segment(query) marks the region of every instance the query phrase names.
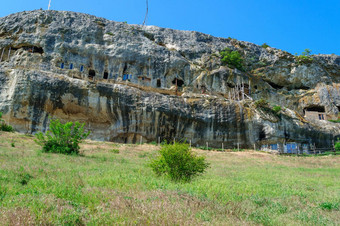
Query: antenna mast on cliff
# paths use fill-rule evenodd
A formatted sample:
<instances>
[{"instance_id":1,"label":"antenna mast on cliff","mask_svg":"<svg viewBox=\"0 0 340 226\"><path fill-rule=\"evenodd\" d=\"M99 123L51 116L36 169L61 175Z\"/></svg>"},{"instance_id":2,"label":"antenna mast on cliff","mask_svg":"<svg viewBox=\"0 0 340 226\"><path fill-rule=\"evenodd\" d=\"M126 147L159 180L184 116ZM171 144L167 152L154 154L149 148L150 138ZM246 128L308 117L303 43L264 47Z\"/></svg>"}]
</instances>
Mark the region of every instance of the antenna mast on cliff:
<instances>
[{"instance_id":1,"label":"antenna mast on cliff","mask_svg":"<svg viewBox=\"0 0 340 226\"><path fill-rule=\"evenodd\" d=\"M48 10L50 10L51 2L51 0L49 0Z\"/></svg>"},{"instance_id":2,"label":"antenna mast on cliff","mask_svg":"<svg viewBox=\"0 0 340 226\"><path fill-rule=\"evenodd\" d=\"M146 23L148 14L148 0L146 0L146 13L143 23L143 27Z\"/></svg>"}]
</instances>

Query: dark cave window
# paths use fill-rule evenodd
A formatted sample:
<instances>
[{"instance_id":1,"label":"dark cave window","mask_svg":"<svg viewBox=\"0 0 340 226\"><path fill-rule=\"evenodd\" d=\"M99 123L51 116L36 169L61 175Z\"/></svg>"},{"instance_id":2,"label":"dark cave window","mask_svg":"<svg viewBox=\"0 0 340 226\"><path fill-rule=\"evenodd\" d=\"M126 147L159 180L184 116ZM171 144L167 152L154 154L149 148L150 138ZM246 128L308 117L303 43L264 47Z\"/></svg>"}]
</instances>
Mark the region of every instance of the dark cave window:
<instances>
[{"instance_id":1,"label":"dark cave window","mask_svg":"<svg viewBox=\"0 0 340 226\"><path fill-rule=\"evenodd\" d=\"M89 70L89 76L87 77L91 78L95 77L96 74L94 70L90 69L92 70Z\"/></svg>"},{"instance_id":2,"label":"dark cave window","mask_svg":"<svg viewBox=\"0 0 340 226\"><path fill-rule=\"evenodd\" d=\"M80 72L83 72L84 71L84 67L85 66L81 65L80 70Z\"/></svg>"},{"instance_id":3,"label":"dark cave window","mask_svg":"<svg viewBox=\"0 0 340 226\"><path fill-rule=\"evenodd\" d=\"M70 70L74 69L73 68L73 64L71 63L69 67Z\"/></svg>"},{"instance_id":4,"label":"dark cave window","mask_svg":"<svg viewBox=\"0 0 340 226\"><path fill-rule=\"evenodd\" d=\"M108 72L106 71L105 70L103 78L106 79L108 79Z\"/></svg>"},{"instance_id":5,"label":"dark cave window","mask_svg":"<svg viewBox=\"0 0 340 226\"><path fill-rule=\"evenodd\" d=\"M32 53L38 53L43 54L44 53L43 48L34 46L32 48Z\"/></svg>"},{"instance_id":6,"label":"dark cave window","mask_svg":"<svg viewBox=\"0 0 340 226\"><path fill-rule=\"evenodd\" d=\"M176 82L178 87L182 87L184 85L184 81L180 79L175 78L172 82L172 84L176 85Z\"/></svg>"},{"instance_id":7,"label":"dark cave window","mask_svg":"<svg viewBox=\"0 0 340 226\"><path fill-rule=\"evenodd\" d=\"M64 63L61 63L60 66L61 69L64 69Z\"/></svg>"},{"instance_id":8,"label":"dark cave window","mask_svg":"<svg viewBox=\"0 0 340 226\"><path fill-rule=\"evenodd\" d=\"M157 79L157 87L161 87L161 80L159 79Z\"/></svg>"},{"instance_id":9,"label":"dark cave window","mask_svg":"<svg viewBox=\"0 0 340 226\"><path fill-rule=\"evenodd\" d=\"M312 105L314 106L310 106L303 109L306 111L310 111L319 112L325 112L325 108L326 107L322 106Z\"/></svg>"},{"instance_id":10,"label":"dark cave window","mask_svg":"<svg viewBox=\"0 0 340 226\"><path fill-rule=\"evenodd\" d=\"M259 139L260 141L266 139L266 135L264 129L261 129L260 133L259 134Z\"/></svg>"},{"instance_id":11,"label":"dark cave window","mask_svg":"<svg viewBox=\"0 0 340 226\"><path fill-rule=\"evenodd\" d=\"M254 89L257 89L258 88L256 84L254 87Z\"/></svg>"}]
</instances>

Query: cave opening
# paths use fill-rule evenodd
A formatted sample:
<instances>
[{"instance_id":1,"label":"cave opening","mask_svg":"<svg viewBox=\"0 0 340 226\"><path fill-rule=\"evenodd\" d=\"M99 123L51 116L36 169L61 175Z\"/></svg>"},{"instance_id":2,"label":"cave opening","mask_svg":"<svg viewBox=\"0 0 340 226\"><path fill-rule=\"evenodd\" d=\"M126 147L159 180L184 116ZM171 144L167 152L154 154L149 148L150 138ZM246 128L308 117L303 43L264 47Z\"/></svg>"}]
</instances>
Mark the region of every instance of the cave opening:
<instances>
[{"instance_id":1,"label":"cave opening","mask_svg":"<svg viewBox=\"0 0 340 226\"><path fill-rule=\"evenodd\" d=\"M157 87L160 88L161 86L161 80L159 79L157 79Z\"/></svg>"},{"instance_id":2,"label":"cave opening","mask_svg":"<svg viewBox=\"0 0 340 226\"><path fill-rule=\"evenodd\" d=\"M104 74L103 78L106 79L108 79L108 75L109 75L107 71L105 71Z\"/></svg>"},{"instance_id":3,"label":"cave opening","mask_svg":"<svg viewBox=\"0 0 340 226\"><path fill-rule=\"evenodd\" d=\"M69 66L69 69L72 70L73 69L73 65L72 62Z\"/></svg>"},{"instance_id":4,"label":"cave opening","mask_svg":"<svg viewBox=\"0 0 340 226\"><path fill-rule=\"evenodd\" d=\"M259 139L260 141L266 139L266 134L264 129L262 128L259 133Z\"/></svg>"},{"instance_id":5,"label":"cave opening","mask_svg":"<svg viewBox=\"0 0 340 226\"><path fill-rule=\"evenodd\" d=\"M272 88L277 89L282 89L284 86L279 85L275 83L269 81L267 82Z\"/></svg>"},{"instance_id":6,"label":"cave opening","mask_svg":"<svg viewBox=\"0 0 340 226\"><path fill-rule=\"evenodd\" d=\"M312 105L307 107L306 108L305 106L304 111L310 111L319 112L323 112L324 114L325 110L325 107L323 106L316 105Z\"/></svg>"},{"instance_id":7,"label":"cave opening","mask_svg":"<svg viewBox=\"0 0 340 226\"><path fill-rule=\"evenodd\" d=\"M23 47L19 47L29 52L42 54L44 53L43 48L35 46L21 46Z\"/></svg>"},{"instance_id":8,"label":"cave opening","mask_svg":"<svg viewBox=\"0 0 340 226\"><path fill-rule=\"evenodd\" d=\"M93 79L94 78L96 74L94 70L90 69L89 72L89 76L88 77Z\"/></svg>"},{"instance_id":9,"label":"cave opening","mask_svg":"<svg viewBox=\"0 0 340 226\"><path fill-rule=\"evenodd\" d=\"M184 81L180 79L176 78L172 81L172 84L176 85L176 83L178 87L182 87L184 85Z\"/></svg>"}]
</instances>

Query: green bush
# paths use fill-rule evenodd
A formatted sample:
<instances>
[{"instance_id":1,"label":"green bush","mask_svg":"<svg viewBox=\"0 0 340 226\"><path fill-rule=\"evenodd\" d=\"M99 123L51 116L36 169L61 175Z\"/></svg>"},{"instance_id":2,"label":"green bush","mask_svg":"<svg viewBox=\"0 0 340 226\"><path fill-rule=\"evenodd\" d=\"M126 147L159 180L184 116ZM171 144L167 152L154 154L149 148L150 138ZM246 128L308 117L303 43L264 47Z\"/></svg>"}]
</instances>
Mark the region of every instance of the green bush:
<instances>
[{"instance_id":1,"label":"green bush","mask_svg":"<svg viewBox=\"0 0 340 226\"><path fill-rule=\"evenodd\" d=\"M51 120L50 126L50 130L44 134L40 132L36 134L36 142L43 147L42 151L46 152L68 154L79 154L79 149L80 149L79 145L83 140L87 138L90 132L85 132L84 129L85 124L81 124L78 122L72 123L74 122L68 122L63 124L58 120Z\"/></svg>"},{"instance_id":2,"label":"green bush","mask_svg":"<svg viewBox=\"0 0 340 226\"><path fill-rule=\"evenodd\" d=\"M119 154L120 153L119 149L112 149L111 152L113 152L115 154Z\"/></svg>"},{"instance_id":3,"label":"green bush","mask_svg":"<svg viewBox=\"0 0 340 226\"><path fill-rule=\"evenodd\" d=\"M340 140L337 140L337 141L334 146L334 147L336 151L340 151Z\"/></svg>"},{"instance_id":4,"label":"green bush","mask_svg":"<svg viewBox=\"0 0 340 226\"><path fill-rule=\"evenodd\" d=\"M14 130L12 126L6 124L5 122L2 118L2 114L4 113L0 112L0 130L3 131L10 132L14 132Z\"/></svg>"},{"instance_id":5,"label":"green bush","mask_svg":"<svg viewBox=\"0 0 340 226\"><path fill-rule=\"evenodd\" d=\"M264 99L258 99L260 100L255 101L255 106L258 108L269 108L269 103Z\"/></svg>"},{"instance_id":6,"label":"green bush","mask_svg":"<svg viewBox=\"0 0 340 226\"><path fill-rule=\"evenodd\" d=\"M277 114L282 110L281 106L275 105L272 109L272 111L276 114Z\"/></svg>"},{"instance_id":7,"label":"green bush","mask_svg":"<svg viewBox=\"0 0 340 226\"><path fill-rule=\"evenodd\" d=\"M236 68L242 71L243 71L243 59L241 55L238 51L232 51L231 49L227 48L224 49L224 50L220 52L221 57L221 61L223 65L227 65L233 68Z\"/></svg>"},{"instance_id":8,"label":"green bush","mask_svg":"<svg viewBox=\"0 0 340 226\"><path fill-rule=\"evenodd\" d=\"M263 43L261 46L263 48L271 47L266 43Z\"/></svg>"},{"instance_id":9,"label":"green bush","mask_svg":"<svg viewBox=\"0 0 340 226\"><path fill-rule=\"evenodd\" d=\"M313 60L314 59L310 56L312 51L309 49L305 49L304 52L303 51L301 55L298 55L296 54L295 58L298 64L307 63L311 63Z\"/></svg>"},{"instance_id":10,"label":"green bush","mask_svg":"<svg viewBox=\"0 0 340 226\"><path fill-rule=\"evenodd\" d=\"M205 157L197 155L191 151L188 144L182 143L175 143L173 144L163 144L161 149L159 152L159 156L151 161L150 166L153 170L158 176L164 175L169 177L172 181L181 181L188 182L194 177L204 173L210 164L206 162Z\"/></svg>"}]
</instances>

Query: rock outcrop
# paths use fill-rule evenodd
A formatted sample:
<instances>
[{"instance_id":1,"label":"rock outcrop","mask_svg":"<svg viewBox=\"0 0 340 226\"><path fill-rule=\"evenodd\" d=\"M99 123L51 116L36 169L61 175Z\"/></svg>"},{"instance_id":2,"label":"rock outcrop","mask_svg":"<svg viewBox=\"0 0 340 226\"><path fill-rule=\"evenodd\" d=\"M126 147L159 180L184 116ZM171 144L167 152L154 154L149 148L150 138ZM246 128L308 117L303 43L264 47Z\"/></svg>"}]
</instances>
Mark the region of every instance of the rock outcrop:
<instances>
[{"instance_id":1,"label":"rock outcrop","mask_svg":"<svg viewBox=\"0 0 340 226\"><path fill-rule=\"evenodd\" d=\"M64 121L77 121L86 122L87 128L91 130L93 139L126 142L149 141L154 141L158 139L187 139L198 145L204 145L207 141L211 147L234 147L239 143L241 148L251 147L255 144L296 141L302 143L315 143L319 146L330 146L332 139L340 133L340 126L326 120L306 120L303 116L306 110L321 109L328 118L336 119L340 109L339 80L340 76L340 57L335 55L313 55L305 62L286 52L270 47L264 48L251 43L230 39L218 38L197 32L172 30L151 26L130 25L80 13L38 10L10 15L0 19L0 111L4 112L4 118L19 131L30 133L47 130L50 118L59 118ZM226 48L239 51L244 59L244 70L235 69L221 64L220 51ZM256 107L254 100L265 99L272 105L282 106L282 111L278 114L265 107Z\"/></svg>"}]
</instances>

